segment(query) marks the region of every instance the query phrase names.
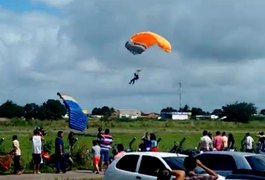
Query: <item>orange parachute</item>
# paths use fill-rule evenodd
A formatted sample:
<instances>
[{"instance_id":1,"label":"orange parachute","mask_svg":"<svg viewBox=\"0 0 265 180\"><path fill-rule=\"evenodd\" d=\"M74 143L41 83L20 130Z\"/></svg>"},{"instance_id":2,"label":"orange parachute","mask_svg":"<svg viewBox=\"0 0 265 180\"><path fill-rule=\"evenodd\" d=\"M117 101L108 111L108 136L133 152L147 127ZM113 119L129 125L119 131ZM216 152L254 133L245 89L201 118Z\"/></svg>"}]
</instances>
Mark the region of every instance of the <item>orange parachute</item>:
<instances>
[{"instance_id":1,"label":"orange parachute","mask_svg":"<svg viewBox=\"0 0 265 180\"><path fill-rule=\"evenodd\" d=\"M157 45L166 52L168 53L171 52L171 45L169 41L160 35L153 32L141 32L134 34L130 39L130 40L126 42L125 47L133 54L140 54L144 52L145 50L154 45Z\"/></svg>"}]
</instances>

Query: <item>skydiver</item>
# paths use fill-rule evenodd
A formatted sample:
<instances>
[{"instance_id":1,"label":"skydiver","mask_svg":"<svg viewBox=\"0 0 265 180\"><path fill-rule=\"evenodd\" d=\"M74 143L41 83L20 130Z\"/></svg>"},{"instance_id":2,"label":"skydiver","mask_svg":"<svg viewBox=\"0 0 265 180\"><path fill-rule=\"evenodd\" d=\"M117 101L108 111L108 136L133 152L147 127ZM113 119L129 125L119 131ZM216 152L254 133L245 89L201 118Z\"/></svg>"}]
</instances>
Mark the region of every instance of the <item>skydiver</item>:
<instances>
[{"instance_id":1,"label":"skydiver","mask_svg":"<svg viewBox=\"0 0 265 180\"><path fill-rule=\"evenodd\" d=\"M134 78L130 80L132 81L129 82L129 84L134 84L137 79L138 81L139 77L138 72L135 72L134 74Z\"/></svg>"}]
</instances>

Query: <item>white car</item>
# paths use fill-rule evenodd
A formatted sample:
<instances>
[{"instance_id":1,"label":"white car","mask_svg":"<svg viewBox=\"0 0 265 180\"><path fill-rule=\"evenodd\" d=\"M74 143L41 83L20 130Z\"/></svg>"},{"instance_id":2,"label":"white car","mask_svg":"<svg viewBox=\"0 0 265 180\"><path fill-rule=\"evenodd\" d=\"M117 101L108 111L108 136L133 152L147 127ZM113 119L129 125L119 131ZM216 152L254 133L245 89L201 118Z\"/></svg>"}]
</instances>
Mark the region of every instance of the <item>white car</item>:
<instances>
[{"instance_id":1,"label":"white car","mask_svg":"<svg viewBox=\"0 0 265 180\"><path fill-rule=\"evenodd\" d=\"M187 155L173 153L161 152L131 152L127 153L120 158L113 161L109 166L105 172L104 180L133 180L137 179L146 180L156 180L157 178L156 174L156 170L161 169L170 169L168 170L177 169L184 169L183 164L184 160ZM206 173L200 168L196 168L197 173ZM223 180L226 178L219 176L218 180Z\"/></svg>"}]
</instances>

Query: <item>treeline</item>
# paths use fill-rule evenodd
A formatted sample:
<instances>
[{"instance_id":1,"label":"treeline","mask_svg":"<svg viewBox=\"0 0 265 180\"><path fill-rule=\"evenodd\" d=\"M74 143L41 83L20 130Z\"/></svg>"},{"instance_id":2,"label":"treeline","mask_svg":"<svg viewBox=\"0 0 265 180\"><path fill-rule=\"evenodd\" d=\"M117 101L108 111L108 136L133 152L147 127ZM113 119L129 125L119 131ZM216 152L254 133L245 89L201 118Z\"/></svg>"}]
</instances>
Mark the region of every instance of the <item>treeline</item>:
<instances>
[{"instance_id":1,"label":"treeline","mask_svg":"<svg viewBox=\"0 0 265 180\"><path fill-rule=\"evenodd\" d=\"M58 100L49 99L41 105L38 105L34 103L29 103L24 106L20 106L9 100L8 100L0 106L0 117L13 118L24 118L28 120L32 119L47 120L56 120L61 119L63 115L65 115L67 111L66 110L64 105Z\"/></svg>"},{"instance_id":2,"label":"treeline","mask_svg":"<svg viewBox=\"0 0 265 180\"><path fill-rule=\"evenodd\" d=\"M225 105L224 107L223 105L221 109L216 109L211 112L206 112L199 108L194 107L190 109L188 105L185 105L184 108L177 110L171 107L168 107L161 110L161 112L191 112L192 117L194 117L197 115L215 115L219 117L227 117L223 120L227 121L242 122L248 122L253 116L253 115L257 114L257 109L253 103L241 102L234 102L236 103ZM264 116L265 114L265 109L262 109L259 113L259 114Z\"/></svg>"},{"instance_id":3,"label":"treeline","mask_svg":"<svg viewBox=\"0 0 265 180\"><path fill-rule=\"evenodd\" d=\"M33 103L29 103L24 106L18 105L10 100L8 100L0 106L0 117L13 118L24 118L28 120L32 119L47 120L57 120L62 118L67 112L65 106L58 100L50 99L40 105ZM248 122L253 116L253 115L257 114L257 109L253 103L240 102L234 102L236 103L226 105L219 109L216 109L211 112L207 112L198 107L194 107L190 108L186 105L182 108L177 110L171 107L161 109L160 113L165 112L191 112L191 116L194 117L197 115L216 115L219 117L227 117L223 120L229 121L242 122ZM113 115L116 110L112 107L105 106L101 107L94 107L91 113L93 115L102 115L107 118ZM265 116L265 109L263 109L258 113Z\"/></svg>"}]
</instances>

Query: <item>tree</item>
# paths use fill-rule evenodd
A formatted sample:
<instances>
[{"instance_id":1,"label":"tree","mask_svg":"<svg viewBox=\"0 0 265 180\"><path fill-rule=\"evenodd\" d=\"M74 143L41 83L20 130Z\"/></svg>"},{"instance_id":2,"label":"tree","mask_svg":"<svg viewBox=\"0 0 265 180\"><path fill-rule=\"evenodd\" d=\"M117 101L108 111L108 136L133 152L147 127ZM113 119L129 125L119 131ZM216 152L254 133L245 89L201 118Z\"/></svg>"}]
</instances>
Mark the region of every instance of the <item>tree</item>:
<instances>
[{"instance_id":1,"label":"tree","mask_svg":"<svg viewBox=\"0 0 265 180\"><path fill-rule=\"evenodd\" d=\"M9 100L8 100L0 106L0 117L12 118L17 117L21 117L23 114L23 108L20 106L16 104Z\"/></svg>"},{"instance_id":2,"label":"tree","mask_svg":"<svg viewBox=\"0 0 265 180\"><path fill-rule=\"evenodd\" d=\"M200 115L204 115L208 114L208 113L204 111L200 108L194 107L193 106L191 110L192 116Z\"/></svg>"},{"instance_id":3,"label":"tree","mask_svg":"<svg viewBox=\"0 0 265 180\"><path fill-rule=\"evenodd\" d=\"M224 117L225 116L226 116L228 121L232 121L241 122L247 123L250 119L253 114L257 113L257 108L253 105L255 104L243 102L240 103L236 102L234 104L230 104L222 107Z\"/></svg>"},{"instance_id":4,"label":"tree","mask_svg":"<svg viewBox=\"0 0 265 180\"><path fill-rule=\"evenodd\" d=\"M190 112L191 111L188 105L185 105L184 107L179 110L182 112Z\"/></svg>"},{"instance_id":5,"label":"tree","mask_svg":"<svg viewBox=\"0 0 265 180\"><path fill-rule=\"evenodd\" d=\"M218 116L220 116L218 117L222 116L223 112L222 109L214 109L212 113L210 114Z\"/></svg>"},{"instance_id":6,"label":"tree","mask_svg":"<svg viewBox=\"0 0 265 180\"><path fill-rule=\"evenodd\" d=\"M95 107L92 111L92 115L103 115L105 117L110 117L115 110L113 110L115 109L111 107L110 109L108 106L102 106L104 107L100 108Z\"/></svg>"},{"instance_id":7,"label":"tree","mask_svg":"<svg viewBox=\"0 0 265 180\"><path fill-rule=\"evenodd\" d=\"M100 115L101 113L101 109L96 107L92 110L91 114L94 115Z\"/></svg>"},{"instance_id":8,"label":"tree","mask_svg":"<svg viewBox=\"0 0 265 180\"><path fill-rule=\"evenodd\" d=\"M104 115L104 117L108 117L111 116L112 112L110 108L107 106L103 106L101 110L102 111L102 115Z\"/></svg>"},{"instance_id":9,"label":"tree","mask_svg":"<svg viewBox=\"0 0 265 180\"><path fill-rule=\"evenodd\" d=\"M260 112L261 115L265 115L265 109L262 109Z\"/></svg>"},{"instance_id":10,"label":"tree","mask_svg":"<svg viewBox=\"0 0 265 180\"><path fill-rule=\"evenodd\" d=\"M171 107L166 107L168 108L164 108L161 110L161 114L163 112L177 112L177 110Z\"/></svg>"},{"instance_id":11,"label":"tree","mask_svg":"<svg viewBox=\"0 0 265 180\"><path fill-rule=\"evenodd\" d=\"M24 117L28 120L33 118L37 118L38 113L39 109L39 106L34 103L28 103L30 104L26 104L23 108L24 112L23 113Z\"/></svg>"},{"instance_id":12,"label":"tree","mask_svg":"<svg viewBox=\"0 0 265 180\"><path fill-rule=\"evenodd\" d=\"M66 110L65 106L61 104L62 103L58 100L49 99L46 103L43 103L42 107L38 110L40 110L38 115L41 120L44 116L46 120L47 119L56 120L62 118L62 116L66 114L67 111Z\"/></svg>"}]
</instances>

